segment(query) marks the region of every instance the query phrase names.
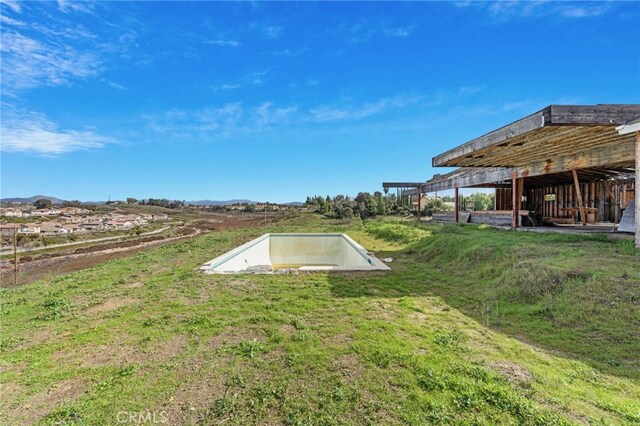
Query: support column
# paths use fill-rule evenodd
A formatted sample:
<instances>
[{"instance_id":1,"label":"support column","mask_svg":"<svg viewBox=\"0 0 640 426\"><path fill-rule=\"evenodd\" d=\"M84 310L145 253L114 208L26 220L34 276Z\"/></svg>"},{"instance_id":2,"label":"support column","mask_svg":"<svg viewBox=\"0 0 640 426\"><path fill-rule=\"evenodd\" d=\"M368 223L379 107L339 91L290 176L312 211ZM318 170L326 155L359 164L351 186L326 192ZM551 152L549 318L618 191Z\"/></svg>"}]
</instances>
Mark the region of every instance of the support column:
<instances>
[{"instance_id":1,"label":"support column","mask_svg":"<svg viewBox=\"0 0 640 426\"><path fill-rule=\"evenodd\" d=\"M417 198L418 196L417 203L417 207L418 209L417 214L417 220L420 221L421 209L421 187L417 187Z\"/></svg>"},{"instance_id":2,"label":"support column","mask_svg":"<svg viewBox=\"0 0 640 426\"><path fill-rule=\"evenodd\" d=\"M512 172L512 229L517 229L519 224L519 212L520 198L518 192L518 180L516 172Z\"/></svg>"},{"instance_id":3,"label":"support column","mask_svg":"<svg viewBox=\"0 0 640 426\"><path fill-rule=\"evenodd\" d=\"M640 248L640 130L636 134L636 144L635 167L635 242L636 248Z\"/></svg>"},{"instance_id":4,"label":"support column","mask_svg":"<svg viewBox=\"0 0 640 426\"><path fill-rule=\"evenodd\" d=\"M454 191L454 211L455 223L459 223L459 189L456 184Z\"/></svg>"},{"instance_id":5,"label":"support column","mask_svg":"<svg viewBox=\"0 0 640 426\"><path fill-rule=\"evenodd\" d=\"M582 198L581 190L576 170L572 170L572 171L574 182L576 192L576 196L578 200L578 202L580 213L582 226L586 226L587 222L586 221L586 217L583 199Z\"/></svg>"}]
</instances>

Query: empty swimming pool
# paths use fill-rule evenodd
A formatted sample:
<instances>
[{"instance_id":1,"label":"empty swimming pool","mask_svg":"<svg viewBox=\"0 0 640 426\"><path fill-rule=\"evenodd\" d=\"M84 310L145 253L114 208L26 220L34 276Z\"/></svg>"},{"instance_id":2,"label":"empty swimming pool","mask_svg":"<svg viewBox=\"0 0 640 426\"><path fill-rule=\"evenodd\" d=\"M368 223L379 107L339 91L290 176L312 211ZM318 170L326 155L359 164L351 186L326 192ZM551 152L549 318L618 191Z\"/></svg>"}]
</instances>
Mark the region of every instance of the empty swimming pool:
<instances>
[{"instance_id":1,"label":"empty swimming pool","mask_svg":"<svg viewBox=\"0 0 640 426\"><path fill-rule=\"evenodd\" d=\"M333 233L278 233L263 235L220 256L204 264L200 269L206 273L268 273L292 269L302 271L357 271L390 270L387 266L369 253L352 239L345 234Z\"/></svg>"}]
</instances>

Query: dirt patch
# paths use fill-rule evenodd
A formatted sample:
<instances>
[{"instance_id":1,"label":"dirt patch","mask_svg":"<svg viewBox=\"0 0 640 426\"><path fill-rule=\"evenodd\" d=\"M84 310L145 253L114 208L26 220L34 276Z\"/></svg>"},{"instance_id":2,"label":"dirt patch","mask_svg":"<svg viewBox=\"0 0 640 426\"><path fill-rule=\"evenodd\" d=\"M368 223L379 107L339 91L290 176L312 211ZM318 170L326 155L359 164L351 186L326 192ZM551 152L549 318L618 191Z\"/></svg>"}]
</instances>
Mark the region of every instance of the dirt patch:
<instances>
[{"instance_id":1,"label":"dirt patch","mask_svg":"<svg viewBox=\"0 0 640 426\"><path fill-rule=\"evenodd\" d=\"M27 337L24 341L15 348L17 350L22 350L34 347L48 341L53 337L53 333L49 329L41 328L32 336Z\"/></svg>"},{"instance_id":2,"label":"dirt patch","mask_svg":"<svg viewBox=\"0 0 640 426\"><path fill-rule=\"evenodd\" d=\"M188 345L188 340L186 335L177 335L155 346L153 350L151 351L153 360L159 363L164 363L181 354Z\"/></svg>"},{"instance_id":3,"label":"dirt patch","mask_svg":"<svg viewBox=\"0 0 640 426\"><path fill-rule=\"evenodd\" d=\"M135 283L125 285L124 288L130 289L143 287L144 285L144 283L142 282L133 282Z\"/></svg>"},{"instance_id":4,"label":"dirt patch","mask_svg":"<svg viewBox=\"0 0 640 426\"><path fill-rule=\"evenodd\" d=\"M374 300L367 304L369 308L368 316L370 319L379 320L391 321L396 319L396 313L393 305L384 301Z\"/></svg>"},{"instance_id":5,"label":"dirt patch","mask_svg":"<svg viewBox=\"0 0 640 426\"><path fill-rule=\"evenodd\" d=\"M192 231L187 235L168 238L162 237L154 237L103 244L77 249L70 253L48 253L35 256L29 262L23 259L20 265L18 285L26 284L35 281L87 268L109 260L123 258L142 251L162 245L181 241L199 235L201 231L191 228L187 228ZM10 267L3 260L1 277L2 287L13 287L13 273Z\"/></svg>"},{"instance_id":6,"label":"dirt patch","mask_svg":"<svg viewBox=\"0 0 640 426\"><path fill-rule=\"evenodd\" d=\"M282 324L281 326L280 324L279 330L284 334L289 335L293 334L297 331L296 327L291 324Z\"/></svg>"},{"instance_id":7,"label":"dirt patch","mask_svg":"<svg viewBox=\"0 0 640 426\"><path fill-rule=\"evenodd\" d=\"M225 290L230 291L232 295L237 296L245 296L243 295L254 293L259 290L259 287L252 281L248 279L240 280L242 279L234 279L224 284Z\"/></svg>"},{"instance_id":8,"label":"dirt patch","mask_svg":"<svg viewBox=\"0 0 640 426\"><path fill-rule=\"evenodd\" d=\"M340 333L342 334L338 334L326 337L322 339L324 345L346 347L350 346L353 342L353 336L345 333Z\"/></svg>"},{"instance_id":9,"label":"dirt patch","mask_svg":"<svg viewBox=\"0 0 640 426\"><path fill-rule=\"evenodd\" d=\"M32 424L51 413L59 405L73 401L79 398L87 389L85 382L80 379L68 379L57 383L50 388L39 392L30 397L26 403L20 405L15 409L3 412L7 417L8 424Z\"/></svg>"},{"instance_id":10,"label":"dirt patch","mask_svg":"<svg viewBox=\"0 0 640 426\"><path fill-rule=\"evenodd\" d=\"M226 390L225 377L216 377L212 375L208 375L198 380L189 382L182 385L172 397L172 401L162 408L166 413L170 424L195 424L206 420L208 416L207 412L214 402L224 396Z\"/></svg>"},{"instance_id":11,"label":"dirt patch","mask_svg":"<svg viewBox=\"0 0 640 426\"><path fill-rule=\"evenodd\" d=\"M510 382L522 388L528 388L535 377L525 368L517 364L504 360L491 363L487 366L498 373Z\"/></svg>"},{"instance_id":12,"label":"dirt patch","mask_svg":"<svg viewBox=\"0 0 640 426\"><path fill-rule=\"evenodd\" d=\"M418 323L422 323L426 322L428 317L423 313L419 312L415 311L417 312L413 312L407 317L413 322Z\"/></svg>"},{"instance_id":13,"label":"dirt patch","mask_svg":"<svg viewBox=\"0 0 640 426\"><path fill-rule=\"evenodd\" d=\"M346 354L339 356L333 360L331 369L340 373L345 379L349 381L353 381L358 378L363 374L364 368L359 359L357 355L353 354Z\"/></svg>"},{"instance_id":14,"label":"dirt patch","mask_svg":"<svg viewBox=\"0 0 640 426\"><path fill-rule=\"evenodd\" d=\"M103 303L89 308L86 312L90 314L102 313L112 311L122 307L136 303L138 301L137 299L113 297L108 299Z\"/></svg>"},{"instance_id":15,"label":"dirt patch","mask_svg":"<svg viewBox=\"0 0 640 426\"><path fill-rule=\"evenodd\" d=\"M115 343L96 346L88 347L86 356L84 358L83 367L114 365L122 366L130 364L144 362L152 356L141 352L137 349L122 342L113 342Z\"/></svg>"}]
</instances>

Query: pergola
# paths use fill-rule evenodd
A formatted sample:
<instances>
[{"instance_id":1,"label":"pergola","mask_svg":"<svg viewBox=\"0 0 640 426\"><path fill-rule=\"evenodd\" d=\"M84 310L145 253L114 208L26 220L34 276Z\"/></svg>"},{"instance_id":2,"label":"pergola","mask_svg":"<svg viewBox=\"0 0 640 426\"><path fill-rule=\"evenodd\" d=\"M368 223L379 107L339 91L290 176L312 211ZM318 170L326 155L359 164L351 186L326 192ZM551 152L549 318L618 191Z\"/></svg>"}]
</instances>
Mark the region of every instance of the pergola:
<instances>
[{"instance_id":1,"label":"pergola","mask_svg":"<svg viewBox=\"0 0 640 426\"><path fill-rule=\"evenodd\" d=\"M585 215L579 183L580 179L594 179L598 176L611 176L633 173L635 168L637 189L640 158L640 121L640 105L597 105L581 106L551 105L539 111L447 151L433 158L432 163L434 167L461 167L453 172L436 176L416 189L426 192L448 189L453 189L458 200L458 188L471 187L512 187L512 227L518 227L519 202L526 178L528 184L541 184L546 181L574 181L583 225ZM640 227L638 223L640 203L640 191L636 189L635 196L636 243L640 248Z\"/></svg>"}]
</instances>

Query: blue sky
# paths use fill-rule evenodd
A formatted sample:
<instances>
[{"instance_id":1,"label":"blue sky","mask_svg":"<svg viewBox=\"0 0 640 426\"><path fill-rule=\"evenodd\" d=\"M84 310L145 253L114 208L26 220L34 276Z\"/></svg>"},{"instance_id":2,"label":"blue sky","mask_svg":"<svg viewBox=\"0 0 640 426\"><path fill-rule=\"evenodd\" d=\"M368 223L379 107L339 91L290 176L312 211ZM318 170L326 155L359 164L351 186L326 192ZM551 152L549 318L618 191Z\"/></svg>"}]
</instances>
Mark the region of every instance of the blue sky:
<instances>
[{"instance_id":1,"label":"blue sky","mask_svg":"<svg viewBox=\"0 0 640 426\"><path fill-rule=\"evenodd\" d=\"M3 197L43 194L69 199L94 200L157 197L185 200L247 198L277 202L303 200L306 196L380 190L382 181L422 181L450 169L432 169L430 157L551 104L640 103L640 2L546 2L298 3L46 2L1 1L2 49L1 191Z\"/></svg>"}]
</instances>

